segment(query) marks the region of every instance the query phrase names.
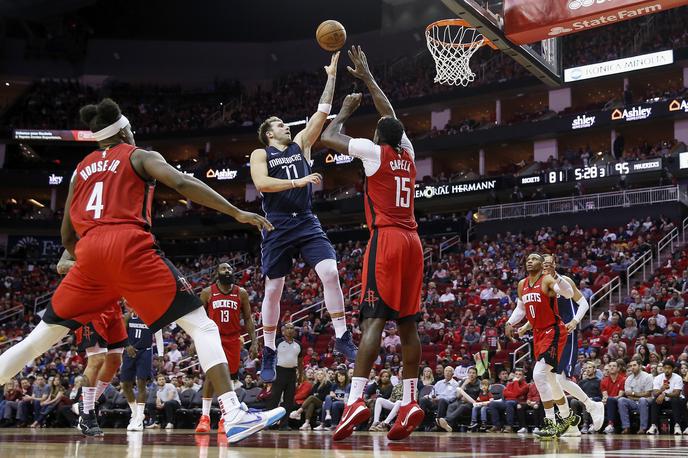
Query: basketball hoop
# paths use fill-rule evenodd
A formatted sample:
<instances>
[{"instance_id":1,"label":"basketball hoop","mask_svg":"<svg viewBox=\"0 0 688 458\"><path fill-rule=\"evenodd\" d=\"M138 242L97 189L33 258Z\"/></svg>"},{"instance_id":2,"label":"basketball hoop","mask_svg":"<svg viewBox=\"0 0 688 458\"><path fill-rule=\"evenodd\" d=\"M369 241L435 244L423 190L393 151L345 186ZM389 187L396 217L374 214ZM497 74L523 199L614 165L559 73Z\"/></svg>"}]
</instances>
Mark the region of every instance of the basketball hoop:
<instances>
[{"instance_id":1,"label":"basketball hoop","mask_svg":"<svg viewBox=\"0 0 688 458\"><path fill-rule=\"evenodd\" d=\"M475 80L475 74L470 68L469 64L471 56L480 48L486 44L496 50L496 46L476 29L463 19L445 19L433 23L427 26L425 34L428 48L434 59L436 66L436 72L435 83L466 86Z\"/></svg>"}]
</instances>

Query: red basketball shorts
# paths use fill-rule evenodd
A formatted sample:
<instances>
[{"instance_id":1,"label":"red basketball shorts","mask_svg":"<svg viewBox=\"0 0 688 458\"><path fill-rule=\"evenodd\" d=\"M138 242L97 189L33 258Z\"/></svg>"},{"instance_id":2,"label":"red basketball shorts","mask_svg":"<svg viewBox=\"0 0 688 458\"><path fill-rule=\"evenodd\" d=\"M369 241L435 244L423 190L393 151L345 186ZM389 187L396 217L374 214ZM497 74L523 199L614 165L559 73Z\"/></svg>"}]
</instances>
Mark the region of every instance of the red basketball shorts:
<instances>
[{"instance_id":1,"label":"red basketball shorts","mask_svg":"<svg viewBox=\"0 0 688 458\"><path fill-rule=\"evenodd\" d=\"M236 374L240 367L241 348L242 350L240 335L236 334L235 335L229 336L221 335L221 343L228 363L230 374Z\"/></svg>"},{"instance_id":2,"label":"red basketball shorts","mask_svg":"<svg viewBox=\"0 0 688 458\"><path fill-rule=\"evenodd\" d=\"M399 321L415 319L420 310L421 293L423 274L423 249L417 232L393 227L373 229L365 254L363 267L360 312L361 320L368 318L382 318Z\"/></svg>"},{"instance_id":3,"label":"red basketball shorts","mask_svg":"<svg viewBox=\"0 0 688 458\"><path fill-rule=\"evenodd\" d=\"M120 348L124 348L128 343L128 334L124 323L120 305L116 302L110 306L107 310L89 323L80 328L75 331L77 338L77 343L84 349L96 346L110 350Z\"/></svg>"},{"instance_id":4,"label":"red basketball shorts","mask_svg":"<svg viewBox=\"0 0 688 458\"><path fill-rule=\"evenodd\" d=\"M122 297L150 328L152 333L201 306L200 299L194 295L188 282L157 248L153 235L137 225L110 225L93 228L76 244L76 262L60 284L54 294L43 318L46 323L58 324L74 329L95 319Z\"/></svg>"},{"instance_id":5,"label":"red basketball shorts","mask_svg":"<svg viewBox=\"0 0 688 458\"><path fill-rule=\"evenodd\" d=\"M533 339L535 359L537 361L544 359L545 363L553 367L555 371L558 369L559 364L567 339L567 333L565 325L561 322L547 328L533 330Z\"/></svg>"}]
</instances>

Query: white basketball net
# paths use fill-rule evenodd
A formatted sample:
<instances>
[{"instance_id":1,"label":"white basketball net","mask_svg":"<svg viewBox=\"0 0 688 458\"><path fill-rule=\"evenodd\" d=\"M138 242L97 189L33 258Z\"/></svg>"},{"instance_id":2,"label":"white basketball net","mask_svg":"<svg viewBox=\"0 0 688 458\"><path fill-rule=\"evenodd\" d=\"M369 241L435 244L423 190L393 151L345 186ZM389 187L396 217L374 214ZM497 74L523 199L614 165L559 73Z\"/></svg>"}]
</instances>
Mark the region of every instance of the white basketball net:
<instances>
[{"instance_id":1,"label":"white basketball net","mask_svg":"<svg viewBox=\"0 0 688 458\"><path fill-rule=\"evenodd\" d=\"M485 42L484 36L474 28L458 25L444 25L432 24L426 31L427 46L435 61L436 67L436 75L433 81L441 84L466 86L475 80L475 74L469 67L470 58Z\"/></svg>"}]
</instances>

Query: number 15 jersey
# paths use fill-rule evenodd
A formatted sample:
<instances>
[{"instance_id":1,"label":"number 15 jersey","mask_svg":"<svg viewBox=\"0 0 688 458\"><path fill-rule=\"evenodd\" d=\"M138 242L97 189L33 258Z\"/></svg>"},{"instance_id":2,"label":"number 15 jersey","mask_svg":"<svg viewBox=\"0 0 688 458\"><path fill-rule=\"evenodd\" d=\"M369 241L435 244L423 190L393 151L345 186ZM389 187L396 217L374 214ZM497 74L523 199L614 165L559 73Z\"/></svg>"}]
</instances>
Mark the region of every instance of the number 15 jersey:
<instances>
[{"instance_id":1,"label":"number 15 jersey","mask_svg":"<svg viewBox=\"0 0 688 458\"><path fill-rule=\"evenodd\" d=\"M73 226L79 236L84 237L89 230L97 226L127 224L139 225L148 230L151 224L151 208L155 182L143 180L134 169L130 160L131 155L138 147L122 143L110 148L92 152L78 164L73 176L74 184L72 201L69 210Z\"/></svg>"},{"instance_id":2,"label":"number 15 jersey","mask_svg":"<svg viewBox=\"0 0 688 458\"><path fill-rule=\"evenodd\" d=\"M414 151L411 143L404 132L402 137L400 154L389 145L378 145L367 139L358 138L350 140L349 147L349 154L362 160L366 176L365 208L367 225L371 231L378 228L387 227L397 227L403 229L415 231L417 226L414 214L414 206L416 171L414 159Z\"/></svg>"}]
</instances>

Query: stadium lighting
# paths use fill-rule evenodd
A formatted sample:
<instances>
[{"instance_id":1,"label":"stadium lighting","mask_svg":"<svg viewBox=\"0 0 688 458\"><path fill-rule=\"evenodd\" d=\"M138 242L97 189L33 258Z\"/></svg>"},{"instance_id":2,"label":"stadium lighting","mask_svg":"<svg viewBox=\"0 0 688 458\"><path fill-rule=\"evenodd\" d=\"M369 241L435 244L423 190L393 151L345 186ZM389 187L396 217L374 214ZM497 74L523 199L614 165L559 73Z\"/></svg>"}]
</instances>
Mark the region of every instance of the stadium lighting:
<instances>
[{"instance_id":1,"label":"stadium lighting","mask_svg":"<svg viewBox=\"0 0 688 458\"><path fill-rule=\"evenodd\" d=\"M28 202L39 208L43 208L46 206L40 202L36 200L31 198L32 199L28 199Z\"/></svg>"}]
</instances>

